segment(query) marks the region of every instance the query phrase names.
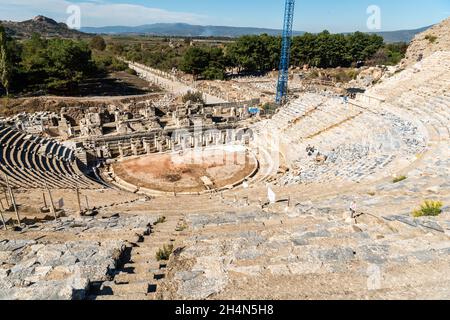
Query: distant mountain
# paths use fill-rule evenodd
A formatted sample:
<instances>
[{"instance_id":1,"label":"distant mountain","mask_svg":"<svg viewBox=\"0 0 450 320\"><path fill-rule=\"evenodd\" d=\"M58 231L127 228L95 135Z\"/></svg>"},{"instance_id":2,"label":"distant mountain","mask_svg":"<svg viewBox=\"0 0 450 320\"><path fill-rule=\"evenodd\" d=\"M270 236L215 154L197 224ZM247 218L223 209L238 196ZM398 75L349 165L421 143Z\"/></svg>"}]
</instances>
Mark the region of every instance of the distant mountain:
<instances>
[{"instance_id":1,"label":"distant mountain","mask_svg":"<svg viewBox=\"0 0 450 320\"><path fill-rule=\"evenodd\" d=\"M282 31L275 29L244 27L214 26L209 26L193 25L181 23L158 23L156 24L151 24L134 27L119 26L99 27L88 27L82 28L82 31L87 33L102 34L129 35L135 34L136 35L173 36L188 37L238 37L244 35L257 35L265 33L272 35L281 35ZM424 31L430 27L427 27L414 30L406 30L386 32L377 32L376 34L382 35L386 42L390 43L395 42L409 42L413 39L415 35ZM306 32L301 31L294 31L294 35L301 35Z\"/></svg>"},{"instance_id":2,"label":"distant mountain","mask_svg":"<svg viewBox=\"0 0 450 320\"><path fill-rule=\"evenodd\" d=\"M407 43L411 42L416 35L421 33L432 27L433 26L427 26L429 27L418 28L420 29L408 30L404 30L385 32L377 32L375 33L383 37L386 43L403 42L407 42Z\"/></svg>"},{"instance_id":3,"label":"distant mountain","mask_svg":"<svg viewBox=\"0 0 450 320\"><path fill-rule=\"evenodd\" d=\"M193 25L182 23L158 23L156 24L152 24L133 27L120 26L100 27L86 27L81 29L83 32L101 34L136 34L143 35L166 36L195 37L230 37L232 38L244 35L257 35L265 33L272 35L280 35L281 31L276 29L245 27L215 26L209 26ZM305 33L295 31L294 34L299 35Z\"/></svg>"},{"instance_id":4,"label":"distant mountain","mask_svg":"<svg viewBox=\"0 0 450 320\"><path fill-rule=\"evenodd\" d=\"M80 31L69 29L67 25L63 23L59 23L52 19L48 18L44 16L38 16L32 19L20 22L6 21L0 21L0 23L5 27L7 34L13 37L18 38L30 38L33 33L40 33L43 37L52 38L58 37L67 38L74 38L88 36Z\"/></svg>"},{"instance_id":5,"label":"distant mountain","mask_svg":"<svg viewBox=\"0 0 450 320\"><path fill-rule=\"evenodd\" d=\"M59 23L52 19L42 16L38 16L33 19L21 22L4 21L0 21L9 35L18 38L29 38L35 32L40 34L45 37L52 37L75 38L89 36L89 34L140 35L169 36L190 37L226 37L233 38L245 35L257 35L265 33L271 35L281 35L282 31L277 29L245 27L215 26L208 26L194 25L182 23L161 23L151 24L133 27L123 26L89 27L82 28L81 31L69 29L67 25L63 23ZM390 43L395 42L410 42L416 35L425 31L431 27L425 27L420 29L410 30L405 30L386 32L375 32L384 38L386 42ZM306 32L301 31L294 31L294 35L301 35Z\"/></svg>"}]
</instances>

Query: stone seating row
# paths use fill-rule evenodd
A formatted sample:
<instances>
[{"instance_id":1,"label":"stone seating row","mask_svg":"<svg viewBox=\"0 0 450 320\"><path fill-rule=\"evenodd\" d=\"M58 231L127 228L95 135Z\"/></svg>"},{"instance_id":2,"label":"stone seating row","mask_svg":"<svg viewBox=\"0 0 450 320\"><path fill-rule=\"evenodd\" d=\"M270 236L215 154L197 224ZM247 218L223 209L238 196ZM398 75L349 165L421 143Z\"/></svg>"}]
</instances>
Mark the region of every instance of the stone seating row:
<instances>
[{"instance_id":1,"label":"stone seating row","mask_svg":"<svg viewBox=\"0 0 450 320\"><path fill-rule=\"evenodd\" d=\"M0 127L0 144L1 148L0 157L0 170L7 175L11 183L14 187L27 188L44 188L46 183L49 188L71 189L76 188L88 189L91 188L97 188L98 184L83 174L78 167L74 151L54 141L33 136L9 127Z\"/></svg>"}]
</instances>

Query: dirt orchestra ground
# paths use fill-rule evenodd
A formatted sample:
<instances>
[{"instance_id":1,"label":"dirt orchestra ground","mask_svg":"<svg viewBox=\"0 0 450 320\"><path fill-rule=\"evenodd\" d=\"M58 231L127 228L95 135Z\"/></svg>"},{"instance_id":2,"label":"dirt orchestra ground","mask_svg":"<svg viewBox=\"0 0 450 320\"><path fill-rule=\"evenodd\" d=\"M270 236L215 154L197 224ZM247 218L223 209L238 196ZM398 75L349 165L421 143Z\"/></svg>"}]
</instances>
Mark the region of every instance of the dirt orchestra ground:
<instances>
[{"instance_id":1,"label":"dirt orchestra ground","mask_svg":"<svg viewBox=\"0 0 450 320\"><path fill-rule=\"evenodd\" d=\"M235 183L250 175L257 168L257 161L249 154L247 154L245 148L215 148L206 150L200 149L168 154L155 154L133 159L125 160L114 165L114 171L120 178L133 185L163 192L200 192L205 190L205 186L201 178L206 177L214 183L214 187L218 189Z\"/></svg>"}]
</instances>

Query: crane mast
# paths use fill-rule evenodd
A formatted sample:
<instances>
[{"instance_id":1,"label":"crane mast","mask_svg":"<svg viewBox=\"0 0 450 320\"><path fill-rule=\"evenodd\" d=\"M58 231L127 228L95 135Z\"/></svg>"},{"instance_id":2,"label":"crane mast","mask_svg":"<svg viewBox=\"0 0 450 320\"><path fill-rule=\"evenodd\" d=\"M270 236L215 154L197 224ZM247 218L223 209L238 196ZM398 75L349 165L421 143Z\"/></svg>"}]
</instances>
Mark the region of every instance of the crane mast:
<instances>
[{"instance_id":1,"label":"crane mast","mask_svg":"<svg viewBox=\"0 0 450 320\"><path fill-rule=\"evenodd\" d=\"M288 83L290 59L290 52L292 39L293 25L294 14L295 0L286 0L285 6L284 23L282 37L282 45L281 58L279 68L279 72L277 88L276 101L277 104L282 104L286 102L288 91Z\"/></svg>"}]
</instances>

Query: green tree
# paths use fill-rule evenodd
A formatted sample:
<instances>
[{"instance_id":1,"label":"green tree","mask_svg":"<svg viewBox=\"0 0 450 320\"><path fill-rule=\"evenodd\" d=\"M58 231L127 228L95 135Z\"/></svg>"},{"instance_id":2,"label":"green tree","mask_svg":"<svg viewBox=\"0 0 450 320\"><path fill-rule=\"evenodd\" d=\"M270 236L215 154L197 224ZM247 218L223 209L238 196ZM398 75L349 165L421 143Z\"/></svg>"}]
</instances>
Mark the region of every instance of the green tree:
<instances>
[{"instance_id":1,"label":"green tree","mask_svg":"<svg viewBox=\"0 0 450 320\"><path fill-rule=\"evenodd\" d=\"M399 63L405 56L408 46L406 43L390 43L392 44L387 44L377 50L368 61L367 60L368 65L395 65Z\"/></svg>"},{"instance_id":2,"label":"green tree","mask_svg":"<svg viewBox=\"0 0 450 320\"><path fill-rule=\"evenodd\" d=\"M5 89L7 97L9 94L10 85L11 73L12 75L11 69L12 69L7 42L7 36L4 27L0 25L0 81L2 85Z\"/></svg>"},{"instance_id":3,"label":"green tree","mask_svg":"<svg viewBox=\"0 0 450 320\"><path fill-rule=\"evenodd\" d=\"M82 79L90 74L93 69L93 65L91 59L91 51L86 43L82 42L77 42L70 40L54 39L49 41L47 49L48 63L47 61L46 71L49 77L48 80L48 86L52 89L67 89L71 90L75 88Z\"/></svg>"},{"instance_id":4,"label":"green tree","mask_svg":"<svg viewBox=\"0 0 450 320\"><path fill-rule=\"evenodd\" d=\"M91 39L90 44L91 49L97 50L100 51L104 51L106 48L106 43L103 37L96 35L98 36L95 36Z\"/></svg>"},{"instance_id":5,"label":"green tree","mask_svg":"<svg viewBox=\"0 0 450 320\"><path fill-rule=\"evenodd\" d=\"M48 62L47 49L47 40L43 39L36 33L32 35L31 39L24 42L23 45L23 49L21 53L21 58L19 74L21 74L23 79L25 83L22 85L26 86L38 83L47 77L47 74L45 70Z\"/></svg>"},{"instance_id":6,"label":"green tree","mask_svg":"<svg viewBox=\"0 0 450 320\"><path fill-rule=\"evenodd\" d=\"M216 67L209 67L204 71L203 70L202 75L205 79L210 80L224 80L225 78L225 74L223 70L223 69Z\"/></svg>"},{"instance_id":7,"label":"green tree","mask_svg":"<svg viewBox=\"0 0 450 320\"><path fill-rule=\"evenodd\" d=\"M192 74L196 77L201 76L206 79L212 80L216 79L223 80L225 77L225 71L227 64L226 58L222 49L217 47L190 47L185 53L181 62L181 70L188 73Z\"/></svg>"},{"instance_id":8,"label":"green tree","mask_svg":"<svg viewBox=\"0 0 450 320\"><path fill-rule=\"evenodd\" d=\"M348 50L352 58L353 62L360 61L364 61L370 58L374 54L383 46L384 42L382 37L374 34L370 35L360 32L356 32L348 36Z\"/></svg>"},{"instance_id":9,"label":"green tree","mask_svg":"<svg viewBox=\"0 0 450 320\"><path fill-rule=\"evenodd\" d=\"M87 43L81 41L77 41L65 39L52 39L48 40L41 38L38 34L34 34L31 38L23 43L23 48L21 51L21 59L18 72L23 81L23 87L28 87L33 90L37 89L64 90L74 90L81 80L89 76L95 70L92 58L92 53Z\"/></svg>"},{"instance_id":10,"label":"green tree","mask_svg":"<svg viewBox=\"0 0 450 320\"><path fill-rule=\"evenodd\" d=\"M293 38L291 49L291 63L296 66L302 66L306 64L311 65L313 61L315 53L314 49L316 45L316 36L310 33L306 33L302 36L297 36Z\"/></svg>"},{"instance_id":11,"label":"green tree","mask_svg":"<svg viewBox=\"0 0 450 320\"><path fill-rule=\"evenodd\" d=\"M108 50L117 55L121 55L123 54L125 50L125 46L124 45L120 43L115 42L109 45L108 46Z\"/></svg>"},{"instance_id":12,"label":"green tree","mask_svg":"<svg viewBox=\"0 0 450 320\"><path fill-rule=\"evenodd\" d=\"M185 52L181 65L181 70L188 73L192 74L196 77L201 74L206 70L209 65L209 54L205 49L196 47L191 47Z\"/></svg>"},{"instance_id":13,"label":"green tree","mask_svg":"<svg viewBox=\"0 0 450 320\"><path fill-rule=\"evenodd\" d=\"M128 60L137 61L159 69L169 71L175 67L196 77L202 77L208 79L224 79L228 68L236 68L239 73L244 72L255 73L276 70L279 65L281 46L281 37L263 34L261 35L250 35L239 37L234 41L222 47L197 46L191 47L189 41L171 47L168 43L160 41L151 44L147 43L137 44L131 41L123 46L123 54ZM347 35L339 34L331 34L327 30L317 34L308 33L293 38L291 53L291 66L302 66L306 64L311 66L325 68L348 67L360 60L368 63L376 53L384 53L390 62L397 61L401 55L397 50L379 51L384 45L382 37L359 32Z\"/></svg>"},{"instance_id":14,"label":"green tree","mask_svg":"<svg viewBox=\"0 0 450 320\"><path fill-rule=\"evenodd\" d=\"M248 36L239 37L238 40L230 45L228 49L227 53L233 66L238 68L239 73L244 70L252 71L256 70L256 63L252 54L254 41Z\"/></svg>"}]
</instances>

